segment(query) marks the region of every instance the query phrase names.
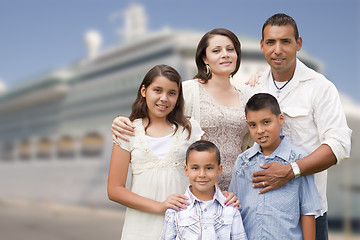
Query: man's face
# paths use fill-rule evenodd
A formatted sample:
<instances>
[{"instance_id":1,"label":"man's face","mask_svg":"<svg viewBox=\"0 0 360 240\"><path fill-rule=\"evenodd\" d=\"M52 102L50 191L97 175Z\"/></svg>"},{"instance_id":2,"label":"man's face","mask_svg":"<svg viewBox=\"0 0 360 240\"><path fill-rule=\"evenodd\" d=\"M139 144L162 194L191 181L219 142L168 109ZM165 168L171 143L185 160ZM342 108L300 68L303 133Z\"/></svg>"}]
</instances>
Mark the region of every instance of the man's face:
<instances>
[{"instance_id":1,"label":"man's face","mask_svg":"<svg viewBox=\"0 0 360 240\"><path fill-rule=\"evenodd\" d=\"M277 74L283 74L292 76L295 69L296 63L296 53L300 50L302 45L302 40L300 36L296 41L293 27L289 24L283 26L275 26L267 25L264 30L263 34L264 38L260 42L262 51L265 57L273 72Z\"/></svg>"}]
</instances>

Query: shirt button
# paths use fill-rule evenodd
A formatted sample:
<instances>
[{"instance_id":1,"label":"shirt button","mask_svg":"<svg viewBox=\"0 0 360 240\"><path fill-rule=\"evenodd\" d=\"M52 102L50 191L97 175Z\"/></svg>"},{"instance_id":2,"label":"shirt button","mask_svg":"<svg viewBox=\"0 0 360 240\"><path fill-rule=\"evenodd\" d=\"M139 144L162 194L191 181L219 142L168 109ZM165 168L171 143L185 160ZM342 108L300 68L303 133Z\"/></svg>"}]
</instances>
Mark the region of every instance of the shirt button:
<instances>
[{"instance_id":1,"label":"shirt button","mask_svg":"<svg viewBox=\"0 0 360 240\"><path fill-rule=\"evenodd\" d=\"M207 212L207 209L205 207L204 212Z\"/></svg>"},{"instance_id":2,"label":"shirt button","mask_svg":"<svg viewBox=\"0 0 360 240\"><path fill-rule=\"evenodd\" d=\"M221 224L225 223L223 222L225 221L221 220Z\"/></svg>"},{"instance_id":3,"label":"shirt button","mask_svg":"<svg viewBox=\"0 0 360 240\"><path fill-rule=\"evenodd\" d=\"M207 226L204 226L204 229L207 229Z\"/></svg>"}]
</instances>

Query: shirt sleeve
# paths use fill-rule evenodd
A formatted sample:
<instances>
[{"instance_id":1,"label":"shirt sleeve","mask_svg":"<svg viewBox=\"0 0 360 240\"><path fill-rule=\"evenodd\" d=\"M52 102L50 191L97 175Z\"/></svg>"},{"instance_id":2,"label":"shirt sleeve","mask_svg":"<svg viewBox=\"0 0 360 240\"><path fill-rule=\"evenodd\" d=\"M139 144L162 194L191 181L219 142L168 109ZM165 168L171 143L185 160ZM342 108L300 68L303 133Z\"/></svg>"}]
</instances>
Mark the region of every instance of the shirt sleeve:
<instances>
[{"instance_id":1,"label":"shirt sleeve","mask_svg":"<svg viewBox=\"0 0 360 240\"><path fill-rule=\"evenodd\" d=\"M194 142L201 139L201 137L204 133L204 132L201 128L199 122L197 121L193 118L191 118L190 121L192 127L191 132L191 142Z\"/></svg>"},{"instance_id":2,"label":"shirt sleeve","mask_svg":"<svg viewBox=\"0 0 360 240\"><path fill-rule=\"evenodd\" d=\"M228 190L229 192L233 192L239 199L239 192L238 185L237 172L239 168L239 158L240 158L242 154L240 154L235 162L232 175L232 180L231 178L230 184Z\"/></svg>"},{"instance_id":3,"label":"shirt sleeve","mask_svg":"<svg viewBox=\"0 0 360 240\"><path fill-rule=\"evenodd\" d=\"M321 215L321 211L322 207L320 201L320 200L317 189L315 185L314 179L314 175L308 175L306 176L301 176L300 179L299 195L300 199L300 214L303 215L308 215L310 214L318 216Z\"/></svg>"},{"instance_id":4,"label":"shirt sleeve","mask_svg":"<svg viewBox=\"0 0 360 240\"><path fill-rule=\"evenodd\" d=\"M324 91L318 95L314 105L313 104L314 112L314 117L316 124L318 128L318 135L322 144L328 145L332 150L337 159L337 164L343 159L350 158L351 140L351 135L352 131L347 125L345 114L343 110L338 92L335 86L330 82L328 86L322 90Z\"/></svg>"},{"instance_id":5,"label":"shirt sleeve","mask_svg":"<svg viewBox=\"0 0 360 240\"><path fill-rule=\"evenodd\" d=\"M233 219L232 226L231 225L230 239L233 240L237 239L236 240L240 239L243 240L247 240L247 235L246 235L242 220L241 215L238 209L236 209Z\"/></svg>"},{"instance_id":6,"label":"shirt sleeve","mask_svg":"<svg viewBox=\"0 0 360 240\"><path fill-rule=\"evenodd\" d=\"M174 239L175 240L177 235L176 229L175 218L175 211L167 210L165 214L164 224L163 227L160 240L170 240Z\"/></svg>"}]
</instances>

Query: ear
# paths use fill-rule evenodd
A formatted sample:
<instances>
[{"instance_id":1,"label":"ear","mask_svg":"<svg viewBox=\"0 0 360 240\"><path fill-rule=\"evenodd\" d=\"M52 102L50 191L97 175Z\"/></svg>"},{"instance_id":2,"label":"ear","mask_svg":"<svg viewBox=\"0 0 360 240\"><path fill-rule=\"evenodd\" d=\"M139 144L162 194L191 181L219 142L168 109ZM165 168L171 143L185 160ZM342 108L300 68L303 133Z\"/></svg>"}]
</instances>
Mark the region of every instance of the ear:
<instances>
[{"instance_id":1,"label":"ear","mask_svg":"<svg viewBox=\"0 0 360 240\"><path fill-rule=\"evenodd\" d=\"M219 166L218 172L218 176L221 176L222 174L223 167L221 163Z\"/></svg>"},{"instance_id":2,"label":"ear","mask_svg":"<svg viewBox=\"0 0 360 240\"><path fill-rule=\"evenodd\" d=\"M260 47L262 52L265 52L263 50L263 46L264 42L262 38L260 41Z\"/></svg>"},{"instance_id":3,"label":"ear","mask_svg":"<svg viewBox=\"0 0 360 240\"><path fill-rule=\"evenodd\" d=\"M187 165L184 166L185 175L188 177L189 176L188 169Z\"/></svg>"},{"instance_id":4,"label":"ear","mask_svg":"<svg viewBox=\"0 0 360 240\"><path fill-rule=\"evenodd\" d=\"M302 46L302 39L299 35L297 42L297 51L301 51L300 50Z\"/></svg>"},{"instance_id":5,"label":"ear","mask_svg":"<svg viewBox=\"0 0 360 240\"><path fill-rule=\"evenodd\" d=\"M146 89L144 85L142 85L141 90L140 89L141 94L145 99L146 96Z\"/></svg>"},{"instance_id":6,"label":"ear","mask_svg":"<svg viewBox=\"0 0 360 240\"><path fill-rule=\"evenodd\" d=\"M207 63L208 64L207 58L206 57L202 57L204 58L202 59L206 66Z\"/></svg>"},{"instance_id":7,"label":"ear","mask_svg":"<svg viewBox=\"0 0 360 240\"><path fill-rule=\"evenodd\" d=\"M282 125L286 122L285 121L283 114L279 114L279 120L280 126L284 126Z\"/></svg>"}]
</instances>

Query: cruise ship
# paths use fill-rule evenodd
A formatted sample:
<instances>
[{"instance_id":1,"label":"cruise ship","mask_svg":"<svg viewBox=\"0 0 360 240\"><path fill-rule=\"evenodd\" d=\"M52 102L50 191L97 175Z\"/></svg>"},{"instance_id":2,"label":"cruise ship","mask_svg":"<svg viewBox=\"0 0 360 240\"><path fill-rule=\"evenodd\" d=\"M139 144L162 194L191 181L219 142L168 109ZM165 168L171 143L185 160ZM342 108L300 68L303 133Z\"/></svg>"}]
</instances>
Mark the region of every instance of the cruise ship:
<instances>
[{"instance_id":1,"label":"cruise ship","mask_svg":"<svg viewBox=\"0 0 360 240\"><path fill-rule=\"evenodd\" d=\"M40 74L0 94L0 198L29 200L100 207L119 207L107 199L106 187L108 168L111 153L112 143L110 130L112 121L117 115L128 116L138 88L146 72L156 64L167 64L177 69L184 80L193 78L196 73L195 58L196 47L204 32L172 30L168 29L144 34L142 23L129 30L125 40L114 46L103 50L98 49L98 35L93 32L89 33L86 39L90 55L63 68ZM359 219L360 211L356 206L360 202L359 185L349 185L345 178L353 174L352 178L356 178L354 169L359 169L359 164L349 159L350 163L340 165L343 182L339 183L339 166L330 170L329 189L330 217L341 220L347 217ZM239 36L242 46L242 56L241 67L233 80L235 84L240 84L255 72L262 72L268 66L259 47L259 41L245 36ZM321 63L302 51L298 56L304 63L318 71L322 70ZM359 127L360 116L356 115L349 119L351 127ZM347 203L351 212L343 211ZM358 151L352 159L359 159ZM132 16L138 18L138 12ZM127 21L134 21L131 17Z\"/></svg>"}]
</instances>

